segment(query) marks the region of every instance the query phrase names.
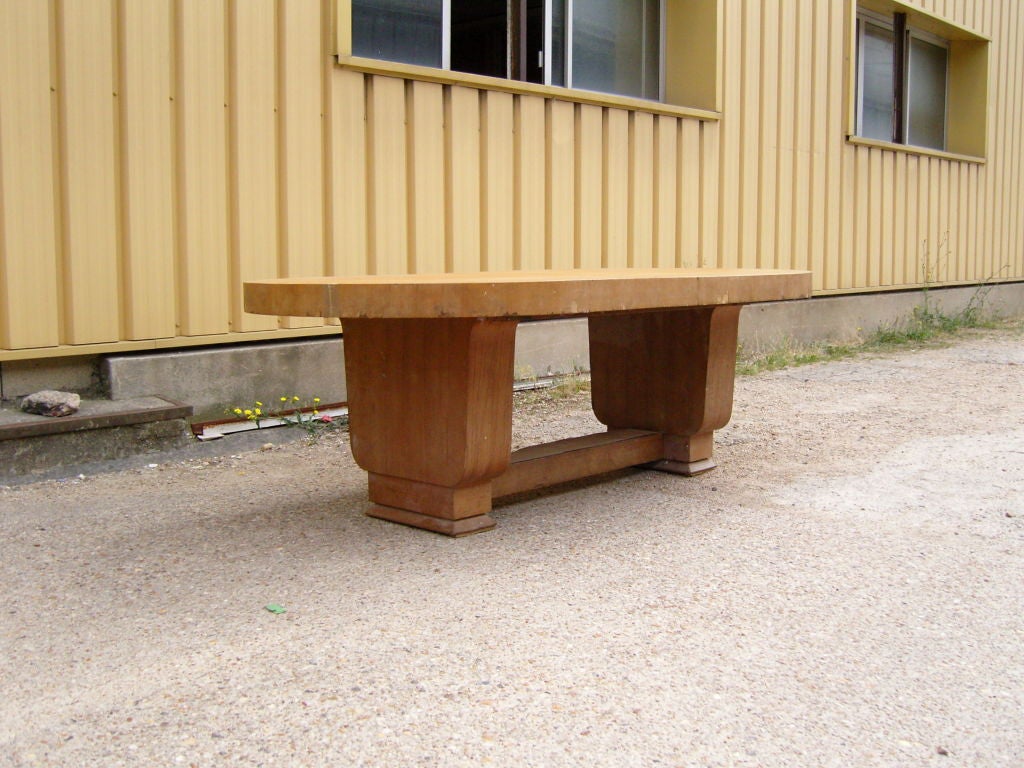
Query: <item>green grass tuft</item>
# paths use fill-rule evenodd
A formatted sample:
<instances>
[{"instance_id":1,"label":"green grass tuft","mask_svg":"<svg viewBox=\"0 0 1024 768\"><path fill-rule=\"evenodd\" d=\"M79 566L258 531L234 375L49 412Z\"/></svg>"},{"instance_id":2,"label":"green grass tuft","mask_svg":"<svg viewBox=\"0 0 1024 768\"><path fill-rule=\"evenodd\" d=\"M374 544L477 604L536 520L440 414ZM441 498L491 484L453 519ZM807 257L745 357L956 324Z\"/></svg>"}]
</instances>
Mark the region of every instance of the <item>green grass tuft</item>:
<instances>
[{"instance_id":1,"label":"green grass tuft","mask_svg":"<svg viewBox=\"0 0 1024 768\"><path fill-rule=\"evenodd\" d=\"M1003 329L1019 332L1024 329L1024 318L1003 319L985 314L982 310L984 294L972 299L964 310L953 314L946 314L931 304L926 292L923 304L915 309L908 320L898 325L881 328L862 341L845 344L823 343L800 345L789 340L772 349L749 355L740 348L737 358L737 375L748 375L785 368L852 357L859 354L884 352L906 347L947 343L961 333L975 329Z\"/></svg>"}]
</instances>

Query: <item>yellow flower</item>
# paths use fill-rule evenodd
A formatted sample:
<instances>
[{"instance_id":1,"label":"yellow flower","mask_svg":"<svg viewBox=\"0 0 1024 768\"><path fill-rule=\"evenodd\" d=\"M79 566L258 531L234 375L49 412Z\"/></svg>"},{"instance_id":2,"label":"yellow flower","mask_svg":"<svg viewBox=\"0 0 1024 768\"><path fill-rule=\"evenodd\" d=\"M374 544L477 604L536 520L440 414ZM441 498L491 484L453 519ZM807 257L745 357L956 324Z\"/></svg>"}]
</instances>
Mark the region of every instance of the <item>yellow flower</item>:
<instances>
[{"instance_id":1,"label":"yellow flower","mask_svg":"<svg viewBox=\"0 0 1024 768\"><path fill-rule=\"evenodd\" d=\"M287 397L283 396L279 398L281 402L287 402Z\"/></svg>"},{"instance_id":2,"label":"yellow flower","mask_svg":"<svg viewBox=\"0 0 1024 768\"><path fill-rule=\"evenodd\" d=\"M253 413L251 409L245 409L244 413L247 417L252 415L252 413Z\"/></svg>"},{"instance_id":3,"label":"yellow flower","mask_svg":"<svg viewBox=\"0 0 1024 768\"><path fill-rule=\"evenodd\" d=\"M256 408L255 411L255 415L258 416L262 415L262 412L260 408Z\"/></svg>"},{"instance_id":4,"label":"yellow flower","mask_svg":"<svg viewBox=\"0 0 1024 768\"><path fill-rule=\"evenodd\" d=\"M233 409L233 413L237 415L242 415L243 413L242 409L237 407Z\"/></svg>"},{"instance_id":5,"label":"yellow flower","mask_svg":"<svg viewBox=\"0 0 1024 768\"><path fill-rule=\"evenodd\" d=\"M314 416L318 415L318 410L314 409L312 412L313 417Z\"/></svg>"},{"instance_id":6,"label":"yellow flower","mask_svg":"<svg viewBox=\"0 0 1024 768\"><path fill-rule=\"evenodd\" d=\"M319 403L321 399L318 397L314 397L313 400L314 403Z\"/></svg>"},{"instance_id":7,"label":"yellow flower","mask_svg":"<svg viewBox=\"0 0 1024 768\"><path fill-rule=\"evenodd\" d=\"M263 403L259 401L256 401L255 404L256 406L261 407L263 406Z\"/></svg>"},{"instance_id":8,"label":"yellow flower","mask_svg":"<svg viewBox=\"0 0 1024 768\"><path fill-rule=\"evenodd\" d=\"M295 401L299 401L299 396L295 395L292 397L292 401L295 402Z\"/></svg>"}]
</instances>

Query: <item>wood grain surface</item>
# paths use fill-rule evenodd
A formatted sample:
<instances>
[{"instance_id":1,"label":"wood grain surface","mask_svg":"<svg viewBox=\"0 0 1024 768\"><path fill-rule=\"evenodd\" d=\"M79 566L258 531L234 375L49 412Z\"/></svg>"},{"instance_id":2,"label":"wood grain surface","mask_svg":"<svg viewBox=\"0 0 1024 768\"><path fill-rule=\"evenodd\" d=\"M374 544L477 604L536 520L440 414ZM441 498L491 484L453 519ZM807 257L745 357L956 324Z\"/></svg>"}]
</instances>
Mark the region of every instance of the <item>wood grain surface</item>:
<instances>
[{"instance_id":1,"label":"wood grain surface","mask_svg":"<svg viewBox=\"0 0 1024 768\"><path fill-rule=\"evenodd\" d=\"M737 304L807 298L811 291L811 274L805 271L734 269L633 269L625 270L587 270L350 277L294 278L249 282L245 283L245 307L247 312L285 316L310 316L334 318L528 317L558 317L609 312Z\"/></svg>"}]
</instances>

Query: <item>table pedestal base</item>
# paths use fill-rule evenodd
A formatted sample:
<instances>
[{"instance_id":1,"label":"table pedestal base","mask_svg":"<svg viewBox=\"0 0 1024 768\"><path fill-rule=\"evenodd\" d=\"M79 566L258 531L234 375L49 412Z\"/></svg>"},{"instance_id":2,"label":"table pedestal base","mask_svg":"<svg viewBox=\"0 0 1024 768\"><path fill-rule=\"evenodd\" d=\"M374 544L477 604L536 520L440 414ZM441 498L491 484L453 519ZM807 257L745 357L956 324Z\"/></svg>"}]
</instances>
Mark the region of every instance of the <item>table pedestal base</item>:
<instances>
[{"instance_id":1,"label":"table pedestal base","mask_svg":"<svg viewBox=\"0 0 1024 768\"><path fill-rule=\"evenodd\" d=\"M457 537L493 528L492 499L637 465L688 476L712 470L713 432L727 423L731 411L739 306L724 305L633 313L608 313L590 317L592 396L596 417L610 428L606 433L559 441L511 453L512 379L516 318L343 319L353 456L369 474L370 516Z\"/></svg>"}]
</instances>

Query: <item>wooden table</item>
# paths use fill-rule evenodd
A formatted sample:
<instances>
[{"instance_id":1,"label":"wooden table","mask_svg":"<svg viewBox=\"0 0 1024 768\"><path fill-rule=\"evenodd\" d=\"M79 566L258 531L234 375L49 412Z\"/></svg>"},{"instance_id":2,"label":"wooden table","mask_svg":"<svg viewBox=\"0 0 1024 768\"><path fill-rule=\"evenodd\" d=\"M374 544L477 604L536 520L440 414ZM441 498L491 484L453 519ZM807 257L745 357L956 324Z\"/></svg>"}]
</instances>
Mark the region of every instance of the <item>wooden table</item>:
<instances>
[{"instance_id":1,"label":"wooden table","mask_svg":"<svg viewBox=\"0 0 1024 768\"><path fill-rule=\"evenodd\" d=\"M353 457L367 473L372 516L455 536L491 529L492 498L636 465L690 476L712 468L713 431L726 425L731 415L739 311L745 303L806 298L811 290L810 272L771 270L604 270L268 280L245 283L245 311L280 316L338 317L342 322ZM593 409L608 431L511 452L512 396L515 330L520 319L588 316Z\"/></svg>"}]
</instances>

